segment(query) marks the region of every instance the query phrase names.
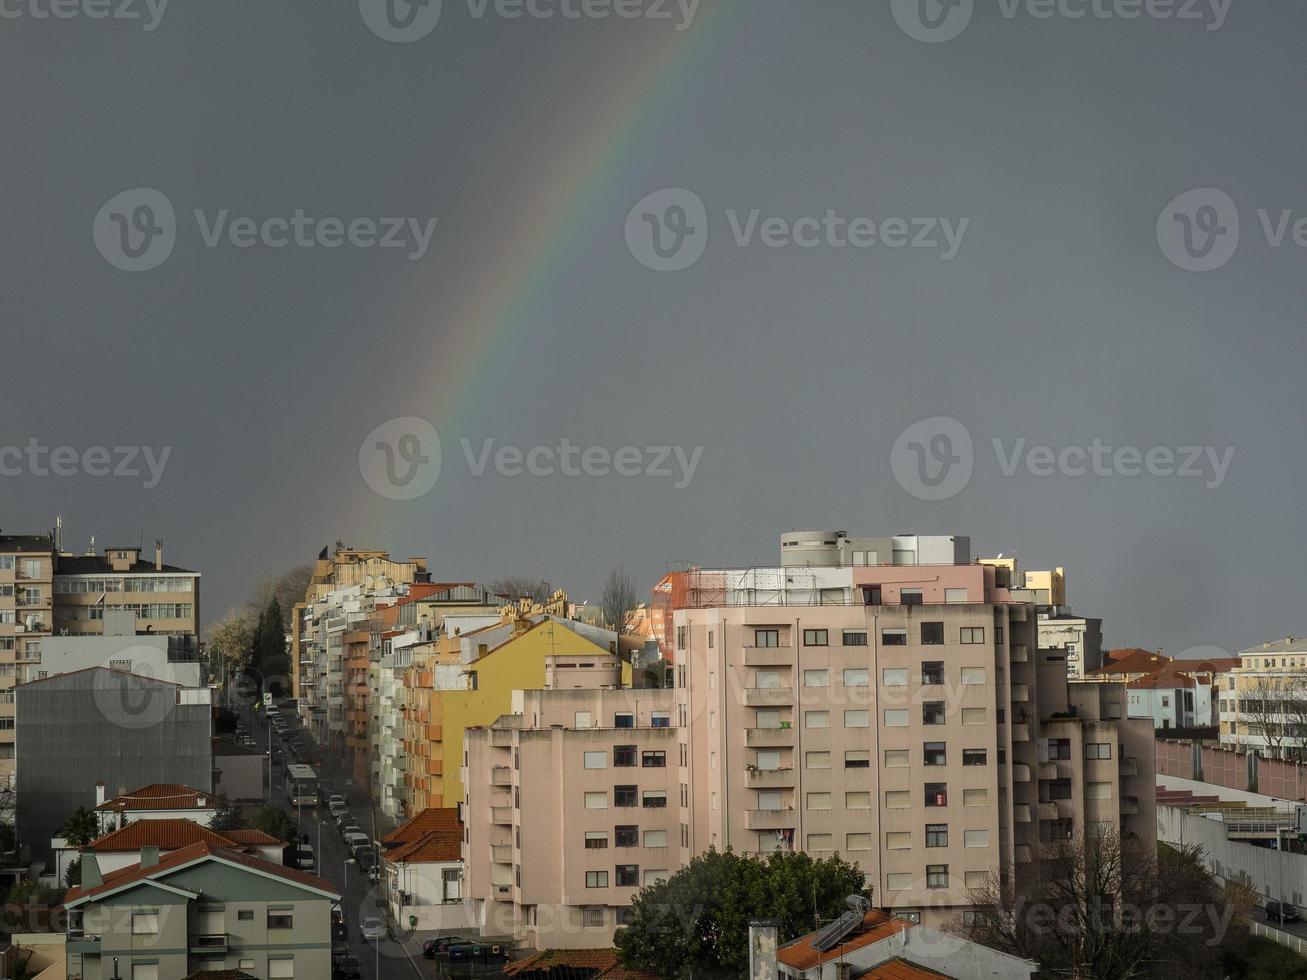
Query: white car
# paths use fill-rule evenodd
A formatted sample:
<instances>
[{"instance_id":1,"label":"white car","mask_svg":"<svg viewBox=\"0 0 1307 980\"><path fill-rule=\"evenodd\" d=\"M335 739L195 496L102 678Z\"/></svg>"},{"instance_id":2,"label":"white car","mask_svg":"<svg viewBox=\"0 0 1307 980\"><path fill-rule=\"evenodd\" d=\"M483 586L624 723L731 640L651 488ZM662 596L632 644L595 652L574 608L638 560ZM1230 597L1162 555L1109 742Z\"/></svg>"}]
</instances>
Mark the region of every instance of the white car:
<instances>
[{"instance_id":1,"label":"white car","mask_svg":"<svg viewBox=\"0 0 1307 980\"><path fill-rule=\"evenodd\" d=\"M373 917L363 918L361 929L362 936L367 940L379 940L385 938L386 934L386 929L384 924L380 918Z\"/></svg>"}]
</instances>

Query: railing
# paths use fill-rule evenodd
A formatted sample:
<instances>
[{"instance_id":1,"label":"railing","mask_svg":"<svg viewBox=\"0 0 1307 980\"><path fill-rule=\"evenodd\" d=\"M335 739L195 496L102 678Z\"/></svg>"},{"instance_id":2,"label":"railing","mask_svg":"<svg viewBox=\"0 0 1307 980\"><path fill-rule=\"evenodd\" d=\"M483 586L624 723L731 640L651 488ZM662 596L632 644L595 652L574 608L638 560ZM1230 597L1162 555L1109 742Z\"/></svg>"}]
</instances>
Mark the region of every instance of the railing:
<instances>
[{"instance_id":1,"label":"railing","mask_svg":"<svg viewBox=\"0 0 1307 980\"><path fill-rule=\"evenodd\" d=\"M1307 940L1295 935L1281 931L1259 921L1250 920L1251 932L1255 935L1270 939L1288 948L1301 956L1307 957Z\"/></svg>"},{"instance_id":2,"label":"railing","mask_svg":"<svg viewBox=\"0 0 1307 980\"><path fill-rule=\"evenodd\" d=\"M746 743L751 746L772 746L795 745L796 731L788 726L783 728L752 728L746 730Z\"/></svg>"},{"instance_id":3,"label":"railing","mask_svg":"<svg viewBox=\"0 0 1307 980\"><path fill-rule=\"evenodd\" d=\"M207 935L193 937L188 945L190 952L200 954L226 951L228 944L228 937L224 934L218 935Z\"/></svg>"}]
</instances>

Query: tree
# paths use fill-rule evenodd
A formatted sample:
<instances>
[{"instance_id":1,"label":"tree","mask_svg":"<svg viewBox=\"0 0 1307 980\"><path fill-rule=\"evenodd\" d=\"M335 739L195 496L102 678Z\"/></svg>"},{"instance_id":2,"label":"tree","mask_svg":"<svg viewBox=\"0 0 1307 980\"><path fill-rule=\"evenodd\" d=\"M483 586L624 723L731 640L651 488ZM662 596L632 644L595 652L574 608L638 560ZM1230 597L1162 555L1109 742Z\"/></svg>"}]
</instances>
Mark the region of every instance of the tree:
<instances>
[{"instance_id":1,"label":"tree","mask_svg":"<svg viewBox=\"0 0 1307 980\"><path fill-rule=\"evenodd\" d=\"M1134 978L1221 977L1218 949L1229 937L1237 896L1223 891L1205 870L1201 846L1174 848L1161 844L1155 854L1146 853L1135 840L1122 841L1115 825L1092 825L1080 836L1043 845L1040 858L1023 871L1019 892L996 873L981 887L970 891L969 901L977 907L969 919L950 927L971 940L1038 962L1047 976L1127 980Z\"/></svg>"},{"instance_id":2,"label":"tree","mask_svg":"<svg viewBox=\"0 0 1307 980\"><path fill-rule=\"evenodd\" d=\"M313 572L313 566L306 564L293 567L277 575L263 575L255 583L249 606L254 609L262 610L267 607L269 599L275 599L279 606L283 621L289 620L294 605L304 600Z\"/></svg>"},{"instance_id":3,"label":"tree","mask_svg":"<svg viewBox=\"0 0 1307 980\"><path fill-rule=\"evenodd\" d=\"M215 814L209 825L212 830L221 832L227 830L237 829L242 827L239 807L230 803L224 794L219 794Z\"/></svg>"},{"instance_id":4,"label":"tree","mask_svg":"<svg viewBox=\"0 0 1307 980\"><path fill-rule=\"evenodd\" d=\"M547 579L537 579L520 576L508 576L488 583L485 587L491 592L514 602L520 598L528 598L537 603L543 603L555 592L554 587Z\"/></svg>"},{"instance_id":5,"label":"tree","mask_svg":"<svg viewBox=\"0 0 1307 980\"><path fill-rule=\"evenodd\" d=\"M275 596L270 596L260 616L254 632L252 648L252 660L254 665L263 676L265 682L285 674L289 667L289 661L286 652L286 632L280 605Z\"/></svg>"},{"instance_id":6,"label":"tree","mask_svg":"<svg viewBox=\"0 0 1307 980\"><path fill-rule=\"evenodd\" d=\"M81 857L78 857L71 860L66 869L64 877L64 883L66 887L70 888L79 883L80 879Z\"/></svg>"},{"instance_id":7,"label":"tree","mask_svg":"<svg viewBox=\"0 0 1307 980\"><path fill-rule=\"evenodd\" d=\"M286 811L279 807L271 805L263 805L256 810L250 823L253 828L264 832L288 844L295 841L297 832L296 825L293 819Z\"/></svg>"},{"instance_id":8,"label":"tree","mask_svg":"<svg viewBox=\"0 0 1307 980\"><path fill-rule=\"evenodd\" d=\"M224 676L236 673L249 663L253 645L253 639L257 618L249 608L228 609L218 622L209 627L207 645L211 672Z\"/></svg>"},{"instance_id":9,"label":"tree","mask_svg":"<svg viewBox=\"0 0 1307 980\"><path fill-rule=\"evenodd\" d=\"M71 846L80 847L85 846L100 835L99 821L95 813L82 806L68 818L63 826L61 833L66 842Z\"/></svg>"},{"instance_id":10,"label":"tree","mask_svg":"<svg viewBox=\"0 0 1307 980\"><path fill-rule=\"evenodd\" d=\"M623 567L619 566L608 573L602 591L600 607L606 625L617 632L619 638L626 628L628 621L638 602L634 580L625 571Z\"/></svg>"},{"instance_id":11,"label":"tree","mask_svg":"<svg viewBox=\"0 0 1307 980\"><path fill-rule=\"evenodd\" d=\"M748 922L760 918L778 920L781 942L787 942L844 913L846 897L863 892L864 875L859 867L835 857L817 861L802 852L777 852L765 860L710 849L672 876L642 888L633 899L631 924L617 930L614 941L623 965L672 980L735 978L748 974Z\"/></svg>"},{"instance_id":12,"label":"tree","mask_svg":"<svg viewBox=\"0 0 1307 980\"><path fill-rule=\"evenodd\" d=\"M1296 677L1287 676L1279 677L1259 676L1244 688L1240 694L1237 706L1238 715L1245 720L1249 734L1260 736L1264 741L1271 757L1279 758L1284 756L1283 746L1289 733L1289 718L1285 716L1288 705L1307 696L1301 688L1302 681Z\"/></svg>"}]
</instances>

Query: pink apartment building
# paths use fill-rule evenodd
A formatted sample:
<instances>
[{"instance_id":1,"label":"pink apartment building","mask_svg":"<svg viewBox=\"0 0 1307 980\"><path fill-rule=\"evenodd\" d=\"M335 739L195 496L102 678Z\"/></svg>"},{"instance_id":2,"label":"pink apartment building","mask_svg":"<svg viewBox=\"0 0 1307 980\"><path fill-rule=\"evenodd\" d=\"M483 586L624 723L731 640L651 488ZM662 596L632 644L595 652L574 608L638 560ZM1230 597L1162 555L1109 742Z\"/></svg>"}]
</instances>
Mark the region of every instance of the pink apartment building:
<instances>
[{"instance_id":1,"label":"pink apartment building","mask_svg":"<svg viewBox=\"0 0 1307 980\"><path fill-rule=\"evenodd\" d=\"M969 892L995 873L1018 885L1043 843L1107 822L1148 843L1155 837L1150 723L1127 719L1123 685L1068 685L1064 652L1038 650L1035 608L1012 598L1003 568L971 563L966 538L850 538L830 532L786 534L779 568L683 571L674 586L674 690L527 691L516 713L468 736L466 889L487 932L514 935L538 946L607 946L636 888L710 847L760 854L802 848L817 857L837 853L863 867L876 904L917 921L937 925L970 908ZM645 806L645 792L665 795L667 808ZM644 767L644 753L653 751L665 764Z\"/></svg>"}]
</instances>

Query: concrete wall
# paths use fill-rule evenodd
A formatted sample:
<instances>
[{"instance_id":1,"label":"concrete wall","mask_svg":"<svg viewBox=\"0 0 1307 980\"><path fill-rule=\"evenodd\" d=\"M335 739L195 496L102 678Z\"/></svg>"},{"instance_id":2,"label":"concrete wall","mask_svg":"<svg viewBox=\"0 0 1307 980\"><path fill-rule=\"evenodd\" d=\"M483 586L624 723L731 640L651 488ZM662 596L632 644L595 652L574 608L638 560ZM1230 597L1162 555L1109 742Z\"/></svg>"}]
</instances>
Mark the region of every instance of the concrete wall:
<instances>
[{"instance_id":1,"label":"concrete wall","mask_svg":"<svg viewBox=\"0 0 1307 980\"><path fill-rule=\"evenodd\" d=\"M1263 758L1253 753L1250 759L1245 753L1204 745L1190 741L1157 740L1154 748L1157 774L1198 780L1236 789L1249 790L1274 797L1307 802L1307 767L1288 761Z\"/></svg>"},{"instance_id":2,"label":"concrete wall","mask_svg":"<svg viewBox=\"0 0 1307 980\"><path fill-rule=\"evenodd\" d=\"M1200 844L1203 848L1208 869L1217 876L1227 878L1245 875L1251 879L1253 886L1263 899L1281 899L1302 907L1307 900L1307 855L1280 851L1228 839L1225 826L1221 822L1189 814L1182 808L1159 805L1157 815L1158 839L1173 844Z\"/></svg>"},{"instance_id":3,"label":"concrete wall","mask_svg":"<svg viewBox=\"0 0 1307 980\"><path fill-rule=\"evenodd\" d=\"M181 783L208 792L212 790L211 706L207 704L178 704L179 687L148 679L101 669L49 678L16 688L17 779L18 783L17 822L20 845L30 847L33 860L48 860L51 856L51 839L78 806L95 807L95 782L102 779L114 793L120 787L131 789L153 783Z\"/></svg>"},{"instance_id":4,"label":"concrete wall","mask_svg":"<svg viewBox=\"0 0 1307 980\"><path fill-rule=\"evenodd\" d=\"M227 754L220 747L214 757L215 777L214 791L225 795L229 801L260 800L267 782L265 756L242 752Z\"/></svg>"}]
</instances>

